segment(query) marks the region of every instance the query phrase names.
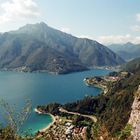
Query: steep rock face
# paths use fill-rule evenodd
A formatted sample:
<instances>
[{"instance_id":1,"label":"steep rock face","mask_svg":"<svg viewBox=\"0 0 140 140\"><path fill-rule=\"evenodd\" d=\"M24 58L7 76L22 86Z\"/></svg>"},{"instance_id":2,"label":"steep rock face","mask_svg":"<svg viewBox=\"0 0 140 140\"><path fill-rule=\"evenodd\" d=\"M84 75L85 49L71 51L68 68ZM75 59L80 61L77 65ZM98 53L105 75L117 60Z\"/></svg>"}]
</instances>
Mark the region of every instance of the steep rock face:
<instances>
[{"instance_id":1,"label":"steep rock face","mask_svg":"<svg viewBox=\"0 0 140 140\"><path fill-rule=\"evenodd\" d=\"M132 130L131 134L133 138L133 140L140 140L140 85L137 91L135 99L132 106L132 109L129 121L129 122L127 123L132 124Z\"/></svg>"}]
</instances>

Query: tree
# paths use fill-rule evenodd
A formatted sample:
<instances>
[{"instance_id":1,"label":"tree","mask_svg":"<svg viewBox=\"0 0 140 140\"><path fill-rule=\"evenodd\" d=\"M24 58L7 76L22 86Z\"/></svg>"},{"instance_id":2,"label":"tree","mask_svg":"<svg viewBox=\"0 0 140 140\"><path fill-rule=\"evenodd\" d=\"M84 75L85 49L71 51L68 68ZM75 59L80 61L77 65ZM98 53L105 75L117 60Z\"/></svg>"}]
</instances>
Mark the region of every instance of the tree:
<instances>
[{"instance_id":1,"label":"tree","mask_svg":"<svg viewBox=\"0 0 140 140\"><path fill-rule=\"evenodd\" d=\"M30 112L32 106L31 105L31 101L29 100L27 100L25 105L21 111L20 112L16 112L15 109L10 106L9 103L8 104L5 100L2 100L1 99L0 104L2 107L4 111L6 118L7 116L7 121L8 123L6 127L5 128L1 128L0 133L1 134L0 137L2 137L3 140L8 140L10 139L15 140L15 139L17 140L18 136L17 135L23 124L27 118Z\"/></svg>"}]
</instances>

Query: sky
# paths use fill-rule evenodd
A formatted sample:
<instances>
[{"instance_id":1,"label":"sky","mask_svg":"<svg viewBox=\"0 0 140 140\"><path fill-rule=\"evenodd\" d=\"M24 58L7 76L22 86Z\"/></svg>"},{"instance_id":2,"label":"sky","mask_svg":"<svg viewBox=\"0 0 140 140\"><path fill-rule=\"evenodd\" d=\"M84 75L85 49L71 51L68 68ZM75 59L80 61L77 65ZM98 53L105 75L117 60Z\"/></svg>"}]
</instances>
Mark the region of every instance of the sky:
<instances>
[{"instance_id":1,"label":"sky","mask_svg":"<svg viewBox=\"0 0 140 140\"><path fill-rule=\"evenodd\" d=\"M96 40L106 45L114 43L119 43L123 44L124 43L131 42L136 44L140 43L140 0L0 0L0 32L5 32L17 29L22 26L29 23L33 23L44 22L52 27L71 34L78 37L84 37Z\"/></svg>"}]
</instances>

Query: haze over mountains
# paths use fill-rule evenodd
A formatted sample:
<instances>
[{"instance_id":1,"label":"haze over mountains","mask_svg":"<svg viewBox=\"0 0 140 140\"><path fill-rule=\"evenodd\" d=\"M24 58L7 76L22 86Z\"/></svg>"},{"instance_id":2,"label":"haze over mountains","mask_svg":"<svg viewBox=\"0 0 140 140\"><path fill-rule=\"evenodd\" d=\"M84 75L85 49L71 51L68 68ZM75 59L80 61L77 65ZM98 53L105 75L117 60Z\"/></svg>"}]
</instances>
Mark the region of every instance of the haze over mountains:
<instances>
[{"instance_id":1,"label":"haze over mountains","mask_svg":"<svg viewBox=\"0 0 140 140\"><path fill-rule=\"evenodd\" d=\"M116 53L125 60L127 61L135 58L140 57L140 44L136 44L138 45L129 42L125 44L113 44L108 46L109 50L110 49Z\"/></svg>"},{"instance_id":2,"label":"haze over mountains","mask_svg":"<svg viewBox=\"0 0 140 140\"><path fill-rule=\"evenodd\" d=\"M56 73L60 74L72 72L85 70L89 67L98 66L113 66L118 65L124 63L124 60L109 49L101 44L95 41L87 39L78 38L60 31L52 28L42 22L37 24L28 24L18 30L0 34L0 69L16 69L24 71L43 71Z\"/></svg>"}]
</instances>

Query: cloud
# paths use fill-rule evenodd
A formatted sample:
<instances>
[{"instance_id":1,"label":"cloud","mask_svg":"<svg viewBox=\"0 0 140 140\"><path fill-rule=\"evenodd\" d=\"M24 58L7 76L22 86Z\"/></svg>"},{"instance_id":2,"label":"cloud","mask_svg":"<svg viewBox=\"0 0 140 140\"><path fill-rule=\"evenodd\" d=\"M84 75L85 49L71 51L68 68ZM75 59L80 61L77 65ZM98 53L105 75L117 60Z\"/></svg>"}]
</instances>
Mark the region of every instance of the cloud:
<instances>
[{"instance_id":1,"label":"cloud","mask_svg":"<svg viewBox=\"0 0 140 140\"><path fill-rule=\"evenodd\" d=\"M134 32L140 32L140 25L134 25L129 28ZM140 22L140 13L137 13L136 16L136 20Z\"/></svg>"},{"instance_id":2,"label":"cloud","mask_svg":"<svg viewBox=\"0 0 140 140\"><path fill-rule=\"evenodd\" d=\"M113 44L123 44L129 42L131 42L135 44L139 44L140 42L140 36L136 36L136 37L129 34L125 35L118 35L114 36L116 35L105 36L101 36L96 39L97 41L101 42L101 43L106 45Z\"/></svg>"},{"instance_id":3,"label":"cloud","mask_svg":"<svg viewBox=\"0 0 140 140\"><path fill-rule=\"evenodd\" d=\"M1 12L0 17L0 24L4 24L8 22L20 20L30 19L31 18L35 18L39 16L40 16L39 8L38 7L36 3L32 0L9 0L1 4L0 5Z\"/></svg>"},{"instance_id":4,"label":"cloud","mask_svg":"<svg viewBox=\"0 0 140 140\"><path fill-rule=\"evenodd\" d=\"M140 13L137 13L136 16L137 21L139 21L140 23Z\"/></svg>"},{"instance_id":5,"label":"cloud","mask_svg":"<svg viewBox=\"0 0 140 140\"><path fill-rule=\"evenodd\" d=\"M140 26L139 25L135 25L131 27L131 30L135 32L140 32Z\"/></svg>"},{"instance_id":6,"label":"cloud","mask_svg":"<svg viewBox=\"0 0 140 140\"><path fill-rule=\"evenodd\" d=\"M62 27L60 30L63 32L68 33L70 33L70 28L66 27Z\"/></svg>"}]
</instances>

